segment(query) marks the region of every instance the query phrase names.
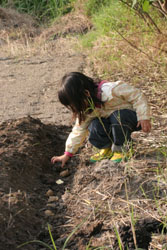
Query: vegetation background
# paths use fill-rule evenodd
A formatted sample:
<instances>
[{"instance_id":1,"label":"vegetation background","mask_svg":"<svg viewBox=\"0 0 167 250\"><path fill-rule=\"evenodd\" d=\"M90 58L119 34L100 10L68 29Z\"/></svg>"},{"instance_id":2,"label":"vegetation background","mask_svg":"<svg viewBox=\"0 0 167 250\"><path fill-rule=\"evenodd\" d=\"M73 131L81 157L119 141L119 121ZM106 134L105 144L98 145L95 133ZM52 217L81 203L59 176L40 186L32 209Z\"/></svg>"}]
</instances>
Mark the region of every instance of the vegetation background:
<instances>
[{"instance_id":1,"label":"vegetation background","mask_svg":"<svg viewBox=\"0 0 167 250\"><path fill-rule=\"evenodd\" d=\"M99 78L116 80L122 79L140 88L144 91L148 98L152 108L152 115L153 133L145 145L139 144L134 154L137 156L144 154L146 158L154 158L151 168L145 162L144 169L134 161L127 164L125 170L124 175L129 177L146 176L150 179L144 179L145 182L154 180L154 185L150 184L150 189L145 190L144 183L140 184L138 188L142 193L142 198L137 200L129 200L128 189L125 187L127 207L123 206L119 211L113 211L105 201L98 211L97 206L98 200L89 202L89 195L87 192L87 206L94 207L100 218L104 220L111 217L115 216L115 221L123 220L128 217L131 223L134 240L136 242L134 228L138 219L142 217L142 213L147 211L147 214L161 222L164 228L167 226L167 199L166 195L167 181L167 173L166 169L167 163L167 101L166 97L167 91L167 33L166 29L167 23L167 0L34 0L0 0L0 6L4 8L15 8L21 13L26 13L32 16L37 21L36 25L43 29L49 30L45 37L41 37L41 40L35 40L33 35L28 36L24 34L24 29L20 32L16 34L12 29L6 37L8 44L13 40L20 39L24 41L24 48L17 50L12 48L10 52L18 56L22 56L27 53L26 48L33 53L39 45L47 50L46 41L55 39L60 36L67 37L72 40L75 50L82 52L86 55L87 64L92 70L95 76ZM150 249L167 249L165 230L161 235L155 236L155 240ZM75 19L71 19L71 15L78 16L84 16L83 22L80 26L80 29L72 29ZM119 244L120 249L123 249L119 233L115 227L116 234ZM58 31L54 33L50 31L55 23L59 26ZM93 249L90 242L85 249ZM103 196L108 197L106 190L103 190ZM100 249L107 249L103 244Z\"/></svg>"}]
</instances>

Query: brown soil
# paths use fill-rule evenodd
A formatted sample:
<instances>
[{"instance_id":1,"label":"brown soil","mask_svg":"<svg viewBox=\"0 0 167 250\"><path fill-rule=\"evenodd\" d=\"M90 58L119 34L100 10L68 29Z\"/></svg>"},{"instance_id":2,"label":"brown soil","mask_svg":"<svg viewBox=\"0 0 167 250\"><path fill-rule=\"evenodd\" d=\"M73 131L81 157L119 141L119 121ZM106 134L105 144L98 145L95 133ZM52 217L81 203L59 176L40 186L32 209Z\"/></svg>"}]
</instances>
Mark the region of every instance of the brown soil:
<instances>
[{"instance_id":1,"label":"brown soil","mask_svg":"<svg viewBox=\"0 0 167 250\"><path fill-rule=\"evenodd\" d=\"M1 148L1 158L1 173L0 177L1 181L0 196L1 194L0 207L1 214L0 215L1 224L0 228L1 234L0 238L1 240L0 249L15 249L21 243L35 239L42 239L43 235L47 232L46 225L51 221L55 221L60 224L64 221L64 217L59 217L59 212L61 209L61 213L65 213L65 208L63 204L60 206L61 200L61 196L70 177L66 177L63 187L58 186L55 181L60 178L58 173L53 168L50 163L50 159L52 155L62 153L64 141L59 135L63 133L65 136L68 129L62 126L58 127L58 126L45 125L39 120L29 117L8 121L1 124L0 128ZM52 189L54 194L59 198L59 200L53 209L55 214L53 218L48 219L44 212L49 208L47 200L49 198L46 194L49 189ZM37 249L33 246L26 246L22 249Z\"/></svg>"},{"instance_id":2,"label":"brown soil","mask_svg":"<svg viewBox=\"0 0 167 250\"><path fill-rule=\"evenodd\" d=\"M66 137L71 129L71 117L68 111L59 104L56 95L60 78L67 72L74 71L88 71L93 75L92 71L86 67L85 56L73 49L76 40L66 38L67 33L76 34L86 32L91 26L87 19L84 23L82 16L71 17L72 22L77 19L76 26L67 24L67 18L64 19L64 26L56 25L46 31L41 31L28 16L31 29L26 26L29 31L33 28L33 39L47 39L47 50L43 53L37 52L20 57L15 56L6 50L6 42L0 44L2 51L0 59L1 84L0 103L1 107L0 112L1 123L0 128L0 244L0 250L14 250L21 244L33 240L41 241L52 246L47 226L49 223L57 249L62 249L65 241L72 231L77 230L71 237L67 245L68 249L75 250L86 249L87 244L92 249L102 246L106 249L119 249L117 239L115 235L115 228L119 231L123 246L129 249L135 249L134 231L138 248L149 249L152 233L158 233L162 232L161 218L157 212L151 216L153 209L152 202L156 196L166 197L166 183L155 180L155 171L166 166L165 158L161 154L152 149L152 143L155 137L165 143L164 137L159 137L159 129L147 136L137 133L134 137L136 142L135 149L135 156L131 161L113 165L107 160L91 165L88 160L92 147L87 143L73 159L62 169L59 164L52 166L49 159L54 155L63 154ZM17 29L24 22L19 22L21 15L0 8L0 29L5 30ZM139 217L133 232L129 216L125 212L133 207L137 209ZM31 243L24 246L20 249L30 250L47 249L43 244ZM15 27L10 21L11 15L16 15L18 23ZM150 148L149 153L145 154L145 148ZM166 126L164 118L160 122ZM164 202L164 212L167 206ZM78 230L76 226L82 223ZM11 45L13 37L10 38ZM77 24L80 19L80 26ZM58 184L59 179L62 183ZM64 38L59 35L63 34Z\"/></svg>"}]
</instances>

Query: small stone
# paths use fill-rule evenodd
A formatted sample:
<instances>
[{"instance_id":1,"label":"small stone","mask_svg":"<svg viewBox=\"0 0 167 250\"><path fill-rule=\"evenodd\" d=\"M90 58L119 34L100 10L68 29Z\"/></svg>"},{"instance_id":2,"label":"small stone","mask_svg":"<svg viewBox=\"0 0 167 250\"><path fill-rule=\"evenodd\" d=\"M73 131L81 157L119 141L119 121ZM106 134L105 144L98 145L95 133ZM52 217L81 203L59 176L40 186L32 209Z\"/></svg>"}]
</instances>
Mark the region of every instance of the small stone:
<instances>
[{"instance_id":1,"label":"small stone","mask_svg":"<svg viewBox=\"0 0 167 250\"><path fill-rule=\"evenodd\" d=\"M56 208L57 205L54 203L49 203L45 206L52 208Z\"/></svg>"},{"instance_id":2,"label":"small stone","mask_svg":"<svg viewBox=\"0 0 167 250\"><path fill-rule=\"evenodd\" d=\"M46 195L50 197L51 196L55 195L54 194L53 190L49 189L46 193Z\"/></svg>"},{"instance_id":3,"label":"small stone","mask_svg":"<svg viewBox=\"0 0 167 250\"><path fill-rule=\"evenodd\" d=\"M60 179L55 182L59 185L65 183Z\"/></svg>"},{"instance_id":4,"label":"small stone","mask_svg":"<svg viewBox=\"0 0 167 250\"><path fill-rule=\"evenodd\" d=\"M66 177L69 176L69 170L68 169L63 171L60 173L61 178L62 177Z\"/></svg>"},{"instance_id":5,"label":"small stone","mask_svg":"<svg viewBox=\"0 0 167 250\"><path fill-rule=\"evenodd\" d=\"M50 196L48 200L48 204L50 202L54 202L59 200L60 199L56 196Z\"/></svg>"},{"instance_id":6,"label":"small stone","mask_svg":"<svg viewBox=\"0 0 167 250\"><path fill-rule=\"evenodd\" d=\"M49 216L54 216L54 213L50 210L46 210L45 213L46 216L51 217Z\"/></svg>"}]
</instances>

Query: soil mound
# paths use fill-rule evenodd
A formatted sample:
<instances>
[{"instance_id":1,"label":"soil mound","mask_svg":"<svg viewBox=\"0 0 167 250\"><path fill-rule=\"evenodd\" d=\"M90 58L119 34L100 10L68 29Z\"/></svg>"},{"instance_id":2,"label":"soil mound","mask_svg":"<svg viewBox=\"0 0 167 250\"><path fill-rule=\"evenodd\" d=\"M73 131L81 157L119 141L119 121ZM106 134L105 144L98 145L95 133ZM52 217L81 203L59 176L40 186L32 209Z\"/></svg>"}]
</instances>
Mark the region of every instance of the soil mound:
<instances>
[{"instance_id":1,"label":"soil mound","mask_svg":"<svg viewBox=\"0 0 167 250\"><path fill-rule=\"evenodd\" d=\"M1 8L0 9L0 30L4 29L22 28L22 27L27 29L28 28L36 27L37 25L36 21L34 20L33 19L33 18L26 14L21 14L16 11L16 10L8 8L9 9Z\"/></svg>"},{"instance_id":2,"label":"soil mound","mask_svg":"<svg viewBox=\"0 0 167 250\"><path fill-rule=\"evenodd\" d=\"M29 14L18 13L16 10L8 8L0 8L0 47L6 46L10 47L8 49L8 51L11 46L12 48L11 41L21 40L20 41L24 44L26 44L27 40L31 41L32 40L38 35L41 33L41 29L38 24L36 20L32 19L34 18L28 15ZM2 57L2 52L1 55Z\"/></svg>"}]
</instances>

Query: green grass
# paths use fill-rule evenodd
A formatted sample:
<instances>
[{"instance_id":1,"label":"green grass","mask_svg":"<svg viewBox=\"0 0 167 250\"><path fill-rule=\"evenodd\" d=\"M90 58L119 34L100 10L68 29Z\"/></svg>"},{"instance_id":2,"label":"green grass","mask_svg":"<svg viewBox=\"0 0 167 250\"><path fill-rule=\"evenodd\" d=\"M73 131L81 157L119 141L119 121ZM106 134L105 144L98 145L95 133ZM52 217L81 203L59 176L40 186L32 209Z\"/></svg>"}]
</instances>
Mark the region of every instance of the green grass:
<instances>
[{"instance_id":1,"label":"green grass","mask_svg":"<svg viewBox=\"0 0 167 250\"><path fill-rule=\"evenodd\" d=\"M86 14L86 15L91 16L95 13L96 13L104 6L108 5L109 1L107 0L89 0L85 1L84 9Z\"/></svg>"},{"instance_id":2,"label":"green grass","mask_svg":"<svg viewBox=\"0 0 167 250\"><path fill-rule=\"evenodd\" d=\"M165 50L165 40L162 39L162 43L158 43L162 36L159 33L157 36L157 29L148 18L146 23L143 17L142 19L133 8L128 7L120 1L116 0L108 1L108 4L99 4L99 7L91 13L91 20L93 24L93 29L86 34L79 38L84 52L86 51L89 60L90 60L96 74L106 78L118 75L126 79L131 78L131 82L137 83L142 80L138 76L138 72L144 76L150 78L155 75L158 76L158 72L162 72L163 76L166 75L165 67L166 57L164 57ZM148 13L156 25L158 26L159 30L163 30L165 20L151 6Z\"/></svg>"},{"instance_id":3,"label":"green grass","mask_svg":"<svg viewBox=\"0 0 167 250\"><path fill-rule=\"evenodd\" d=\"M83 44L85 45L87 39L89 48L92 38L92 42L99 38L106 35L114 39L121 38L117 32L118 31L121 33L126 35L134 33L136 34L139 33L139 37L143 32L146 41L148 42L150 37L154 31L153 27L148 26L144 20L137 15L133 8L129 8L124 4L117 0L108 1L107 4L104 0L99 3L96 9L96 0L89 0L85 4L85 8L88 8L89 5L94 7L91 13L91 17L94 28L92 32L90 32L83 37ZM156 20L156 24L159 25L162 23L157 12L152 9L149 9L153 17L152 18Z\"/></svg>"},{"instance_id":4,"label":"green grass","mask_svg":"<svg viewBox=\"0 0 167 250\"><path fill-rule=\"evenodd\" d=\"M0 3L1 6L4 7L9 7L16 8L19 12L28 13L28 14L33 16L40 21L49 21L47 20L53 19L68 12L72 9L73 5L73 4L75 0L46 0L48 1L42 0L28 0L30 1L22 0L14 0L9 2L8 0L1 0Z\"/></svg>"},{"instance_id":5,"label":"green grass","mask_svg":"<svg viewBox=\"0 0 167 250\"><path fill-rule=\"evenodd\" d=\"M119 37L115 30L119 30L119 32L126 32L126 35L129 30L127 30L128 25L129 27L129 22L131 22L131 32L134 28L135 32L137 27L136 23L139 17L135 17L134 12L133 10L128 9L117 0L113 0L112 2L108 3L108 5L104 5L94 13L92 15L92 20L94 27L93 31L83 36L83 44L86 45L86 40L87 42L89 47L91 43L91 40L94 41L100 37L107 35L108 36L112 36L113 39Z\"/></svg>"},{"instance_id":6,"label":"green grass","mask_svg":"<svg viewBox=\"0 0 167 250\"><path fill-rule=\"evenodd\" d=\"M103 61L103 65L102 65L100 74L107 75L106 72L111 72L114 65L117 63L116 68L119 63L120 69L124 66L124 61L126 61L126 55L122 49L122 48L118 49L114 51L113 48L117 46L122 39L120 34L126 37L135 34L139 33L139 34L148 32L148 28L143 20L139 19L139 17L135 15L134 9L127 8L117 0L113 0L108 3L108 5L104 5L94 13L92 15L93 30L81 37L81 42L83 49L88 49L88 53L91 57L92 61L95 61L100 67L100 61ZM95 50L91 50L89 49L95 48ZM123 57L121 61L122 55Z\"/></svg>"}]
</instances>

